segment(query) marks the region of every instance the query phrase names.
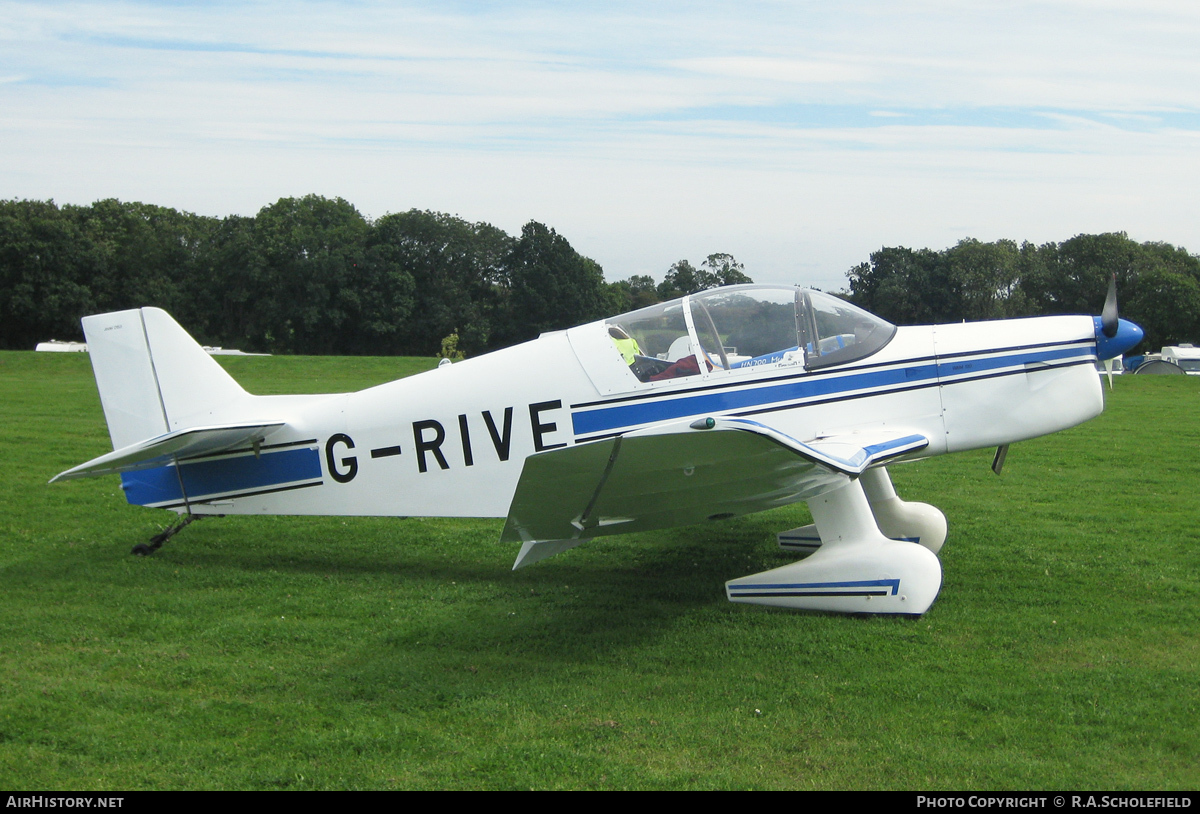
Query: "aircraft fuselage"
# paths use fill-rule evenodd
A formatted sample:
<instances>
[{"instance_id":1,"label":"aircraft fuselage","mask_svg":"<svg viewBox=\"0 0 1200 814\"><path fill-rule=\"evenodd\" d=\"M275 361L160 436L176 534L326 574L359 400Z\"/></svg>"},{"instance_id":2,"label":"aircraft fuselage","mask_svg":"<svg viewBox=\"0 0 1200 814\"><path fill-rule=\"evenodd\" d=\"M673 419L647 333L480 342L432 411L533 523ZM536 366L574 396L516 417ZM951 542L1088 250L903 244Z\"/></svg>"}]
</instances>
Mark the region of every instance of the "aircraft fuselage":
<instances>
[{"instance_id":1,"label":"aircraft fuselage","mask_svg":"<svg viewBox=\"0 0 1200 814\"><path fill-rule=\"evenodd\" d=\"M589 375L588 363L620 365L619 357L588 335L603 331L603 322L545 335L534 341L351 394L320 396L252 397L206 415L206 423L285 416L288 426L255 450L232 451L181 465L181 478L168 466L123 475L130 503L183 509L182 480L193 513L241 513L504 517L526 459L529 455L623 434L665 420L717 416L761 417L796 439L812 439L883 426L903 427L926 435L931 444L913 458L1010 443L1068 428L1102 412L1104 395L1095 369L1096 345L1092 318L1067 316L934 326L902 327L881 351L859 361L808 372L802 364L713 370L622 392L602 393L603 374Z\"/></svg>"}]
</instances>

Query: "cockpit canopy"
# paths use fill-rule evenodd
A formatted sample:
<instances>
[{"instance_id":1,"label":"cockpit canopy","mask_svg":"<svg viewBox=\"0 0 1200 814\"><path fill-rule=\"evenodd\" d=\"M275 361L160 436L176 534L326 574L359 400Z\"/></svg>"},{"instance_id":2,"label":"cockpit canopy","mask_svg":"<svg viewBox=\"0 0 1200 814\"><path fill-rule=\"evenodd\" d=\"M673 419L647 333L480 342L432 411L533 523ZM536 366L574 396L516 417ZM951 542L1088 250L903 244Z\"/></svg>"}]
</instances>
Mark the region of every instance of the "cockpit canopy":
<instances>
[{"instance_id":1,"label":"cockpit canopy","mask_svg":"<svg viewBox=\"0 0 1200 814\"><path fill-rule=\"evenodd\" d=\"M752 367L802 365L808 370L856 361L881 349L897 331L895 326L847 302L815 290L763 285L721 287L604 320L609 336L631 371L640 382L655 382L722 369L733 370Z\"/></svg>"}]
</instances>

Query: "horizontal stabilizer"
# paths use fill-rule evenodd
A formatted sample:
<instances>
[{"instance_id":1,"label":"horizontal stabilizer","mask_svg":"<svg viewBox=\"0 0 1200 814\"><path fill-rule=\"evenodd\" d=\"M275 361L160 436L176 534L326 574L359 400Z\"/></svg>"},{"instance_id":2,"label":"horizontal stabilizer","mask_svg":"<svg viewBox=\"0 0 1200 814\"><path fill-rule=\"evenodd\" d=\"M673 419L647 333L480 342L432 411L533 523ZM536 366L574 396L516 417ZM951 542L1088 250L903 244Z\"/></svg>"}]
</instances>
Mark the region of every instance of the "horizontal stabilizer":
<instances>
[{"instance_id":1,"label":"horizontal stabilizer","mask_svg":"<svg viewBox=\"0 0 1200 814\"><path fill-rule=\"evenodd\" d=\"M873 464L926 448L929 442L924 435L901 432L839 435L803 442L760 422L735 417L666 422L616 437L537 454L526 460L501 539L525 543L518 567L571 546L544 546L551 541L582 540L598 536L671 527L741 515L808 499L843 485Z\"/></svg>"},{"instance_id":2,"label":"horizontal stabilizer","mask_svg":"<svg viewBox=\"0 0 1200 814\"><path fill-rule=\"evenodd\" d=\"M281 421L199 427L169 433L124 447L56 475L50 482L114 474L156 467L172 461L182 461L229 451L242 447L251 449L286 423Z\"/></svg>"}]
</instances>

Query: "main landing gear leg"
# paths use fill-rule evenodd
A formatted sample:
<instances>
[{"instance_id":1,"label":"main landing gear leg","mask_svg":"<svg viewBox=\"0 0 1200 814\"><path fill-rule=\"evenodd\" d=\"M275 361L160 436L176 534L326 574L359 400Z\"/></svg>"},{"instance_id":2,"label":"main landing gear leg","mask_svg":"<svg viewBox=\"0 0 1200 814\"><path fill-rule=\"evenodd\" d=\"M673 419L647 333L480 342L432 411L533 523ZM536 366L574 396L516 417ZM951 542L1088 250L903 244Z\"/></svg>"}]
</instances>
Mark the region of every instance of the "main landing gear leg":
<instances>
[{"instance_id":1,"label":"main landing gear leg","mask_svg":"<svg viewBox=\"0 0 1200 814\"><path fill-rule=\"evenodd\" d=\"M169 527L153 537L148 544L139 544L133 547L131 554L139 556L147 556L162 547L162 545L185 527L195 520L200 519L200 515L189 514L182 517Z\"/></svg>"},{"instance_id":2,"label":"main landing gear leg","mask_svg":"<svg viewBox=\"0 0 1200 814\"><path fill-rule=\"evenodd\" d=\"M732 601L832 612L920 615L930 607L940 590L942 573L938 557L924 546L890 539L881 532L859 478L835 490L808 501L822 544L807 558L789 565L727 582L727 596Z\"/></svg>"},{"instance_id":3,"label":"main landing gear leg","mask_svg":"<svg viewBox=\"0 0 1200 814\"><path fill-rule=\"evenodd\" d=\"M939 552L947 536L947 522L941 511L929 504L903 501L898 497L886 468L878 467L866 471L859 478L880 531L887 537L894 540L917 543L927 548L935 554ZM780 548L803 555L816 551L823 541L815 523L778 533L777 537Z\"/></svg>"},{"instance_id":4,"label":"main landing gear leg","mask_svg":"<svg viewBox=\"0 0 1200 814\"><path fill-rule=\"evenodd\" d=\"M939 552L947 537L947 523L944 514L934 506L918 502L905 502L898 497L886 468L879 467L865 471L860 479L878 525L883 534L891 539L917 543L927 548L935 554Z\"/></svg>"}]
</instances>

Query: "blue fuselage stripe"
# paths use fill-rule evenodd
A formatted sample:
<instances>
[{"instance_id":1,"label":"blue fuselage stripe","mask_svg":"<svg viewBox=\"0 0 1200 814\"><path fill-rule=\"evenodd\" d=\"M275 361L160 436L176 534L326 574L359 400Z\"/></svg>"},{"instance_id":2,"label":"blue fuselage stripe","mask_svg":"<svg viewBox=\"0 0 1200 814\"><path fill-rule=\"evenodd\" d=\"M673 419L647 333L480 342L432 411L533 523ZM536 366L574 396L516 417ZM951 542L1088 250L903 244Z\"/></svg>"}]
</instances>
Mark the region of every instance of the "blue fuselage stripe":
<instances>
[{"instance_id":1,"label":"blue fuselage stripe","mask_svg":"<svg viewBox=\"0 0 1200 814\"><path fill-rule=\"evenodd\" d=\"M177 471L173 465L122 473L122 485L129 503L137 505L153 505L184 500L180 485L181 477L189 500L197 500L213 495L246 491L321 478L322 474L319 452L315 449L295 449L276 452L188 463L184 462Z\"/></svg>"},{"instance_id":2,"label":"blue fuselage stripe","mask_svg":"<svg viewBox=\"0 0 1200 814\"><path fill-rule=\"evenodd\" d=\"M792 381L772 386L727 390L688 397L650 401L575 413L572 418L575 435L585 435L625 427L708 413L721 413L778 402L800 400L869 387L878 388L936 377L936 365L926 364L915 368L901 368L841 377L824 377Z\"/></svg>"},{"instance_id":3,"label":"blue fuselage stripe","mask_svg":"<svg viewBox=\"0 0 1200 814\"><path fill-rule=\"evenodd\" d=\"M923 381L933 384L939 380L1035 362L1051 362L1077 357L1095 356L1094 346L1077 346L988 357L956 357L948 360L905 367L902 361L890 369L838 376L818 376L798 379L779 384L757 387L732 388L692 396L668 397L578 411L571 416L576 437L702 414L718 414L778 403L809 400L837 394L861 391L882 391L893 386L910 386ZM875 392L863 392L863 396L875 395Z\"/></svg>"}]
</instances>

